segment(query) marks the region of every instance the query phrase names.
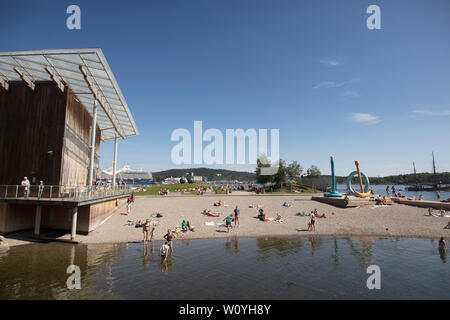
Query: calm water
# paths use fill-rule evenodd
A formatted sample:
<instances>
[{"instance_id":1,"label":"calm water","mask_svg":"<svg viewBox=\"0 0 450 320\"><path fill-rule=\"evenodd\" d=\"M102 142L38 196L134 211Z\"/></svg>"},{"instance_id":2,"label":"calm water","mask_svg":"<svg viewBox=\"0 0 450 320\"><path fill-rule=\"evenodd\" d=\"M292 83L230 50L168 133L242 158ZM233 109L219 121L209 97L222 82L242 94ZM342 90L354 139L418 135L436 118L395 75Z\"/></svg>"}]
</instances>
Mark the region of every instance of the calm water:
<instances>
[{"instance_id":1,"label":"calm water","mask_svg":"<svg viewBox=\"0 0 450 320\"><path fill-rule=\"evenodd\" d=\"M75 245L59 243L37 244L13 247L9 254L0 256L0 299L7 299L393 299L450 299L450 265L445 254L439 253L437 240L312 237L250 239L240 238L180 241L176 243L174 256L163 265L157 253L161 243L148 244L136 243L109 245ZM73 263L81 268L81 290L70 290L66 288L66 268ZM368 290L366 284L368 275L366 271L368 266L374 264L381 268L381 290Z\"/></svg>"},{"instance_id":2,"label":"calm water","mask_svg":"<svg viewBox=\"0 0 450 320\"><path fill-rule=\"evenodd\" d=\"M395 185L396 192L401 191L401 193L407 197L414 197L414 196L418 199L420 195L423 195L424 200L428 200L437 201L436 192L434 191L407 191L406 188L408 186L400 185ZM386 185L370 185L373 189L375 194L386 195ZM440 191L441 196L441 200L445 200L450 198L450 192L446 191ZM335 188L340 192L345 192L348 186L339 184ZM359 192L359 185L355 183L351 186ZM390 194L392 197L392 191L391 189L392 185L389 185L390 189Z\"/></svg>"}]
</instances>

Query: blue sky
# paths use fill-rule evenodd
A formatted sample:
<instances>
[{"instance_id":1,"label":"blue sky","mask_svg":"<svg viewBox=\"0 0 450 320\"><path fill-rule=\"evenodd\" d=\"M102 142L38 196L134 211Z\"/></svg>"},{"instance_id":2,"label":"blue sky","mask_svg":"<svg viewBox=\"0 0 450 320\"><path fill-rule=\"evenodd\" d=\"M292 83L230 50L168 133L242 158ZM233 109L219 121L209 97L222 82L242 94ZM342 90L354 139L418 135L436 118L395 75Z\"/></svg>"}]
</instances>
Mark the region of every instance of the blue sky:
<instances>
[{"instance_id":1,"label":"blue sky","mask_svg":"<svg viewBox=\"0 0 450 320\"><path fill-rule=\"evenodd\" d=\"M354 160L359 160L363 171L372 176L412 172L412 161L419 171L431 171L431 151L435 152L438 171L450 171L450 1L427 0L381 1L376 0L312 1L262 0L88 1L4 1L0 13L1 51L39 49L101 47L135 118L141 135L119 143L118 164L155 171L177 167L171 163L171 149L176 143L169 140L172 130L185 128L193 132L193 120L203 120L203 127L220 129L253 128L280 129L280 157L288 161L298 160L305 168L315 164L325 173L330 173L329 156L335 155L337 175L345 175L354 170ZM66 25L66 7L75 3L81 7L81 30L67 30ZM376 3L381 9L381 30L369 30L366 26L366 7ZM101 167L112 167L112 142L101 146ZM239 170L252 170L252 166L221 166Z\"/></svg>"}]
</instances>

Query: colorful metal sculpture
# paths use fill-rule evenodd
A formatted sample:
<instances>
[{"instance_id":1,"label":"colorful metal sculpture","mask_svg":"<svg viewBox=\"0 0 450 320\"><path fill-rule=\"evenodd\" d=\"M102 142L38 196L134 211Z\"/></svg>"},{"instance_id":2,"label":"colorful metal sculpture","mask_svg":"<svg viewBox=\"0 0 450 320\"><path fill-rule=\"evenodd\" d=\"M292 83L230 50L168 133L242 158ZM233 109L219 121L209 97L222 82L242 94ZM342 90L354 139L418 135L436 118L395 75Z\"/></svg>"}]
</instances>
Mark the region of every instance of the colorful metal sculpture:
<instances>
[{"instance_id":1,"label":"colorful metal sculpture","mask_svg":"<svg viewBox=\"0 0 450 320\"><path fill-rule=\"evenodd\" d=\"M367 176L364 172L361 172L359 166L359 162L355 160L355 164L357 169L358 170L351 172L347 179L347 187L351 194L357 197L364 198L369 197L370 195L370 185L369 180ZM352 188L351 183L352 179L356 174L358 177L361 192L356 191ZM363 186L363 180L364 182L364 189Z\"/></svg>"},{"instance_id":2,"label":"colorful metal sculpture","mask_svg":"<svg viewBox=\"0 0 450 320\"><path fill-rule=\"evenodd\" d=\"M342 194L341 194L335 190L335 180L334 163L334 159L332 155L330 158L331 165L332 181L332 188L331 192L323 194L325 195L323 196L330 197L342 197Z\"/></svg>"}]
</instances>

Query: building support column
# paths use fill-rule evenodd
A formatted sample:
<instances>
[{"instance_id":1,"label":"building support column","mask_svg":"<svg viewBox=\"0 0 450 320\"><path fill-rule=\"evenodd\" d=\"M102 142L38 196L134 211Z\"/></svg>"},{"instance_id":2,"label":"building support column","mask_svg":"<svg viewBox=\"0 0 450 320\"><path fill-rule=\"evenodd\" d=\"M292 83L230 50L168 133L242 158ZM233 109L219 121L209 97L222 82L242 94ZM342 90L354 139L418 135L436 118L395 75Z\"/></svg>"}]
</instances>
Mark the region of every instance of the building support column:
<instances>
[{"instance_id":1,"label":"building support column","mask_svg":"<svg viewBox=\"0 0 450 320\"><path fill-rule=\"evenodd\" d=\"M72 219L71 236L71 240L75 240L74 239L76 235L77 219L77 217L78 207L73 207L72 210Z\"/></svg>"},{"instance_id":2,"label":"building support column","mask_svg":"<svg viewBox=\"0 0 450 320\"><path fill-rule=\"evenodd\" d=\"M117 137L117 133L115 136L114 143L114 147L113 164L113 170L112 183L113 189L116 185L116 174L117 156Z\"/></svg>"},{"instance_id":3,"label":"building support column","mask_svg":"<svg viewBox=\"0 0 450 320\"><path fill-rule=\"evenodd\" d=\"M94 167L95 161L95 152L96 136L96 132L97 112L97 102L98 101L94 100L93 111L93 116L91 134L91 145L90 156L89 177L88 186L92 186Z\"/></svg>"},{"instance_id":4,"label":"building support column","mask_svg":"<svg viewBox=\"0 0 450 320\"><path fill-rule=\"evenodd\" d=\"M38 237L40 234L41 216L42 210L42 206L38 205L36 208L35 220L34 235L36 237Z\"/></svg>"}]
</instances>

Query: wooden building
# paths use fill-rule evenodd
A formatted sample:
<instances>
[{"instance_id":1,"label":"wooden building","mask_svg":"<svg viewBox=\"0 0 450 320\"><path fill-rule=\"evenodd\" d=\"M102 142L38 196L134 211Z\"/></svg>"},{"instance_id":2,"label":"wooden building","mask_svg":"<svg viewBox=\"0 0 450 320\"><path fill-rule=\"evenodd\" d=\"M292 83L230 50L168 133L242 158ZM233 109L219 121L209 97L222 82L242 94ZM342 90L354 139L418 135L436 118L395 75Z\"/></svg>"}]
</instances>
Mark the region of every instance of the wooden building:
<instances>
[{"instance_id":1,"label":"wooden building","mask_svg":"<svg viewBox=\"0 0 450 320\"><path fill-rule=\"evenodd\" d=\"M102 141L114 140L113 172L115 177L118 139L126 139L139 134L130 111L113 74L100 48L90 49L71 49L0 52L0 232L12 232L29 225L39 226L61 229L70 229L73 236L78 224L84 232L89 232L113 211L111 204L117 198L127 196L122 190L115 191L115 178L110 192L105 192L104 206L92 187L99 161L100 146ZM20 199L18 190L25 175L34 187L42 180L45 186L51 186L56 193L46 191L50 198ZM80 211L82 219L77 222L78 207L83 207ZM67 197L67 190L75 186L74 192ZM34 209L36 222L29 220ZM84 192L83 200L77 197L79 192ZM8 190L15 187L16 192L11 195ZM86 186L84 190L77 187ZM62 206L59 210L54 206Z\"/></svg>"},{"instance_id":2,"label":"wooden building","mask_svg":"<svg viewBox=\"0 0 450 320\"><path fill-rule=\"evenodd\" d=\"M24 83L11 83L8 90L0 89L0 110L2 110L0 118L0 162L0 185L18 185L26 175L32 184L38 184L41 179L47 185L88 185L89 151L89 146L92 117L83 105L77 100L70 86L62 93L53 83L45 82L38 82L33 91ZM95 166L98 166L101 131L97 125Z\"/></svg>"}]
</instances>

